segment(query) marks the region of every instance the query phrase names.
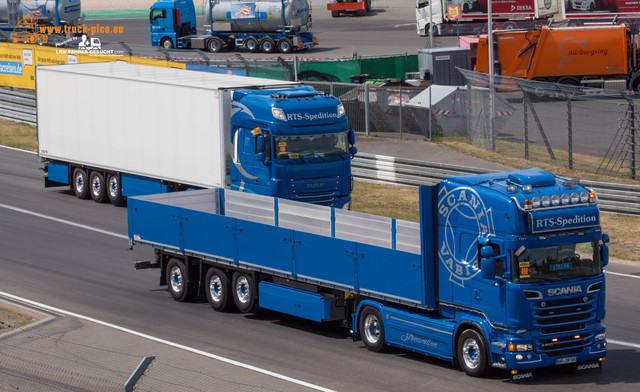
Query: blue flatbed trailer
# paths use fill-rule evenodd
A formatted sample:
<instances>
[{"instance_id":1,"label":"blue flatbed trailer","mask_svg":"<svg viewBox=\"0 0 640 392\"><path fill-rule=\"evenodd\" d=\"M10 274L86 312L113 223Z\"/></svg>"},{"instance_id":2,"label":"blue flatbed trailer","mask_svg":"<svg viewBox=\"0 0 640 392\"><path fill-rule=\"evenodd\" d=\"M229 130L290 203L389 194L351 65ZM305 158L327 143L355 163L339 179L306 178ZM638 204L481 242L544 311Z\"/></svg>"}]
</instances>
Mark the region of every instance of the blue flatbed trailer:
<instances>
[{"instance_id":1,"label":"blue flatbed trailer","mask_svg":"<svg viewBox=\"0 0 640 392\"><path fill-rule=\"evenodd\" d=\"M491 367L509 370L513 381L530 379L535 368L577 364L580 369L600 368L606 353L604 318L604 277L602 269L608 259L607 236L600 231L596 195L578 184L535 169L522 171L447 178L437 186L420 187L420 223L220 189L130 198L128 209L130 243L154 246L157 260L138 263L135 268L161 268L160 285L167 285L174 299L185 302L203 291L214 310L223 311L235 305L242 313L262 308L321 322L339 319L372 351L380 351L388 344L450 361L458 361L469 376L483 376Z\"/></svg>"}]
</instances>

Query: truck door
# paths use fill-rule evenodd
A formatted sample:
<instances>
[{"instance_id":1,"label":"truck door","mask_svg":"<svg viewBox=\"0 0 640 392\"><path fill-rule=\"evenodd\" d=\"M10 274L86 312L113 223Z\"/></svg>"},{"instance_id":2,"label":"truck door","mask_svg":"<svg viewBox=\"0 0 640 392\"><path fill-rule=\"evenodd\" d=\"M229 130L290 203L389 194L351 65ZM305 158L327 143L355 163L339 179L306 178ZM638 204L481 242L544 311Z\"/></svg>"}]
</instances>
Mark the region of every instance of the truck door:
<instances>
[{"instance_id":1,"label":"truck door","mask_svg":"<svg viewBox=\"0 0 640 392\"><path fill-rule=\"evenodd\" d=\"M243 190L266 195L270 195L270 190L268 187L269 171L268 167L262 162L257 160L257 151L256 139L250 129L241 128L234 134L234 154L233 161L234 165L231 171L232 189ZM268 154L265 158L269 159Z\"/></svg>"}]
</instances>

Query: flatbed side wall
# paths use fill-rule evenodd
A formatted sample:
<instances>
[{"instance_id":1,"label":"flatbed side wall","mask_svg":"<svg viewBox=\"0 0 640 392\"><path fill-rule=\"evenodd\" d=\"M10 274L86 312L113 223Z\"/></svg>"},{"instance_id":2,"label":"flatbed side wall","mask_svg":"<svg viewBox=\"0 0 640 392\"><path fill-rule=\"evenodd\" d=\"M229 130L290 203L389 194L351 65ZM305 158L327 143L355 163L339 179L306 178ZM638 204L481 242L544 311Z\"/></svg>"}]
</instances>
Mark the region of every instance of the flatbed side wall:
<instances>
[{"instance_id":1,"label":"flatbed side wall","mask_svg":"<svg viewBox=\"0 0 640 392\"><path fill-rule=\"evenodd\" d=\"M129 224L129 237L136 243L158 246L216 261L240 269L249 269L370 296L418 306L425 306L424 271L421 262L421 255L383 247L290 229L178 206L142 198L130 198L128 202Z\"/></svg>"},{"instance_id":2,"label":"flatbed side wall","mask_svg":"<svg viewBox=\"0 0 640 392\"><path fill-rule=\"evenodd\" d=\"M37 67L38 140L40 156L49 159L81 164L148 177L204 187L224 186L226 177L224 131L221 127L220 91L183 86L155 83L151 81L98 76Z\"/></svg>"}]
</instances>

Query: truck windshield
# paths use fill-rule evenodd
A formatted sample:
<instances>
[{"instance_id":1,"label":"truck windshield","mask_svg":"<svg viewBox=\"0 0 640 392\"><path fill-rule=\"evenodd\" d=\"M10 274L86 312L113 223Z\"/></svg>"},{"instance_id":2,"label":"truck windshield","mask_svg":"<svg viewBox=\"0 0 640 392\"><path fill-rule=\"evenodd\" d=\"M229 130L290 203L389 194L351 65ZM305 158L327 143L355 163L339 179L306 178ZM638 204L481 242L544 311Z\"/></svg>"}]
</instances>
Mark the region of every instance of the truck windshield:
<instances>
[{"instance_id":1,"label":"truck windshield","mask_svg":"<svg viewBox=\"0 0 640 392\"><path fill-rule=\"evenodd\" d=\"M597 241L557 246L525 249L521 248L517 251L512 251L513 273L513 281L517 283L529 283L560 280L592 276L602 272L599 256L599 249Z\"/></svg>"},{"instance_id":2,"label":"truck windshield","mask_svg":"<svg viewBox=\"0 0 640 392\"><path fill-rule=\"evenodd\" d=\"M296 159L319 158L348 154L349 150L348 143L348 137L346 132L340 132L342 133L294 136L274 136L275 154L275 159Z\"/></svg>"}]
</instances>

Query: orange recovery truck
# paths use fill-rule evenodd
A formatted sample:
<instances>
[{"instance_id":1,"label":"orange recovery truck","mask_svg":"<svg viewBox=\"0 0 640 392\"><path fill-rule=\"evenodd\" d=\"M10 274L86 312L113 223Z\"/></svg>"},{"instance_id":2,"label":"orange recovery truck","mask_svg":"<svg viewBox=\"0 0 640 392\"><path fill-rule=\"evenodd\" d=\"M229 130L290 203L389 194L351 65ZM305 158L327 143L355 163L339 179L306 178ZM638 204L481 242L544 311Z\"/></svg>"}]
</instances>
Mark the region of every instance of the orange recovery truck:
<instances>
[{"instance_id":1,"label":"orange recovery truck","mask_svg":"<svg viewBox=\"0 0 640 392\"><path fill-rule=\"evenodd\" d=\"M510 76L531 80L538 80L576 86L606 88L610 89L640 91L640 75L638 71L638 35L624 25L608 25L602 26L555 28L544 26L527 31L498 31L493 34L494 75ZM475 71L489 73L488 48L488 37L479 39Z\"/></svg>"}]
</instances>

